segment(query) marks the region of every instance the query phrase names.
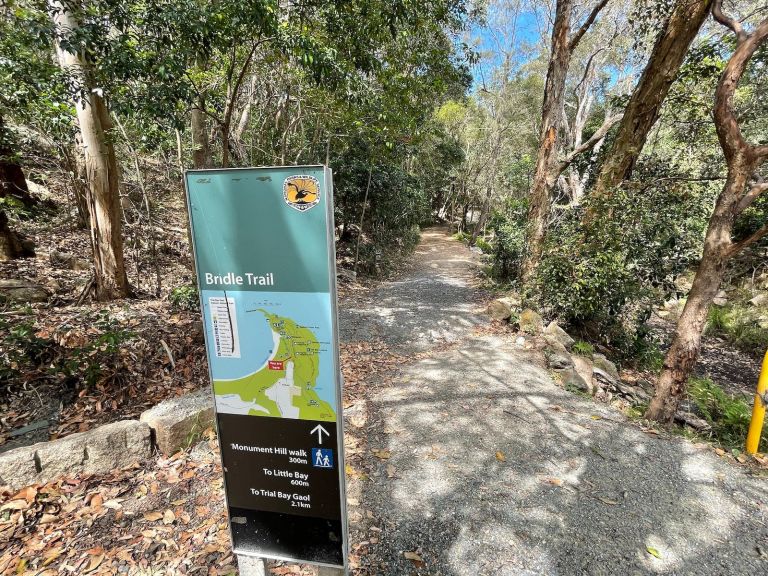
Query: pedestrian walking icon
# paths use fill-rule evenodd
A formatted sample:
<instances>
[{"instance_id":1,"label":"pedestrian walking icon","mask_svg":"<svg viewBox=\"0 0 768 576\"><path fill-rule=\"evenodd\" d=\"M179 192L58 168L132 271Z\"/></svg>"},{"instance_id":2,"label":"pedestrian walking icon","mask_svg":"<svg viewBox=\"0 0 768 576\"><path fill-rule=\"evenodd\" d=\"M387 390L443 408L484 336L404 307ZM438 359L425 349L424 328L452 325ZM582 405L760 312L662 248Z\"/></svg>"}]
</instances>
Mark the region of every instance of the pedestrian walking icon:
<instances>
[{"instance_id":1,"label":"pedestrian walking icon","mask_svg":"<svg viewBox=\"0 0 768 576\"><path fill-rule=\"evenodd\" d=\"M333 468L333 449L313 448L312 451L312 466L320 468Z\"/></svg>"}]
</instances>

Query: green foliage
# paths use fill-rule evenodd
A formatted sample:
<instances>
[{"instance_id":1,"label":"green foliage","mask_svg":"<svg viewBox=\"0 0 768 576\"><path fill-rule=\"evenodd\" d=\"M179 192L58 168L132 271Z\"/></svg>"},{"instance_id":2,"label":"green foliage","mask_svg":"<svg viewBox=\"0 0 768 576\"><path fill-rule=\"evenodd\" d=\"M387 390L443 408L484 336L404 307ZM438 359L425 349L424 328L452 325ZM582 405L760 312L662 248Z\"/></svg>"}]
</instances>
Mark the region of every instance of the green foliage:
<instances>
[{"instance_id":1,"label":"green foliage","mask_svg":"<svg viewBox=\"0 0 768 576\"><path fill-rule=\"evenodd\" d=\"M572 348L572 352L577 355L587 357L591 357L594 353L594 349L593 345L587 342L579 340L573 344Z\"/></svg>"},{"instance_id":2,"label":"green foliage","mask_svg":"<svg viewBox=\"0 0 768 576\"><path fill-rule=\"evenodd\" d=\"M492 244L484 239L480 237L476 239L475 245L483 251L483 253L489 254L493 252L494 248Z\"/></svg>"},{"instance_id":3,"label":"green foliage","mask_svg":"<svg viewBox=\"0 0 768 576\"><path fill-rule=\"evenodd\" d=\"M48 341L36 336L36 332L33 320L24 318L20 323L12 324L0 318L0 334L4 335L0 339L0 382L4 382L18 375L22 367L29 363L39 364L45 360Z\"/></svg>"},{"instance_id":4,"label":"green foliage","mask_svg":"<svg viewBox=\"0 0 768 576\"><path fill-rule=\"evenodd\" d=\"M760 326L758 319L758 311L738 303L730 303L724 306L713 306L710 310L707 323L706 332L721 337L743 351L757 358L761 358L768 348L768 331Z\"/></svg>"},{"instance_id":5,"label":"green foliage","mask_svg":"<svg viewBox=\"0 0 768 576\"><path fill-rule=\"evenodd\" d=\"M615 189L611 195L598 199L588 197L583 209L596 215L586 228L581 209L566 208L549 235L543 259L539 267L534 291L543 309L550 315L582 328L592 337L619 348L627 354L633 353L645 335L644 323L650 316L652 306L675 292L674 279L696 261L699 255L713 190L707 185L681 185L669 180L658 180L638 187L631 185ZM638 172L653 171L655 164L639 168Z\"/></svg>"},{"instance_id":6,"label":"green foliage","mask_svg":"<svg viewBox=\"0 0 768 576\"><path fill-rule=\"evenodd\" d=\"M114 372L119 363L119 352L122 345L134 337L133 333L125 329L105 311L101 311L88 318L89 328L87 332L66 324L59 327L56 333L41 330L30 317L25 317L20 322L11 323L0 320L0 369L0 382L8 382L28 372L44 372L80 382L86 386L92 386L105 377Z\"/></svg>"},{"instance_id":7,"label":"green foliage","mask_svg":"<svg viewBox=\"0 0 768 576\"><path fill-rule=\"evenodd\" d=\"M199 296L198 291L195 285L182 285L172 289L168 297L170 302L175 309L184 310L194 311L199 309Z\"/></svg>"},{"instance_id":8,"label":"green foliage","mask_svg":"<svg viewBox=\"0 0 768 576\"><path fill-rule=\"evenodd\" d=\"M687 393L697 410L712 426L712 433L715 439L725 446L733 448L742 448L745 441L751 418L751 407L745 399L726 393L722 388L706 378L690 378L688 382ZM761 446L764 451L768 447L768 422L766 422L761 440Z\"/></svg>"},{"instance_id":9,"label":"green foliage","mask_svg":"<svg viewBox=\"0 0 768 576\"><path fill-rule=\"evenodd\" d=\"M528 208L528 201L510 197L505 203L502 209L494 212L489 222L489 228L493 231L495 239L494 243L492 275L499 279L509 279L517 276L524 254L525 243L526 223Z\"/></svg>"}]
</instances>

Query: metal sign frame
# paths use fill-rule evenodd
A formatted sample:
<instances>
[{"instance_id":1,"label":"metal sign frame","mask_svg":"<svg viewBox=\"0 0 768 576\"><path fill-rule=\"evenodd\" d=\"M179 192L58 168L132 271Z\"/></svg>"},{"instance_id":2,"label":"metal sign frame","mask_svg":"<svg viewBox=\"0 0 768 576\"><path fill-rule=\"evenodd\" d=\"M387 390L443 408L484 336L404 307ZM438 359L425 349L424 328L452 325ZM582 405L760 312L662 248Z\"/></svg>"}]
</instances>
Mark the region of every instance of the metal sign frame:
<instances>
[{"instance_id":1,"label":"metal sign frame","mask_svg":"<svg viewBox=\"0 0 768 576\"><path fill-rule=\"evenodd\" d=\"M204 299L199 265L197 241L194 231L193 209L188 180L193 176L214 173L263 170L291 169L299 173L304 169L323 169L324 180L326 236L328 253L329 284L328 288L331 306L331 338L336 404L336 447L340 502L340 518L342 530L342 565L314 561L288 556L235 548L226 475L223 473L223 485L227 510L230 539L235 554L244 556L310 564L324 567L342 569L344 574L348 574L349 566L349 531L347 517L347 507L345 473L343 401L343 376L341 372L339 340L334 211L333 194L333 171L323 164L295 166L267 166L236 168L190 169L183 172L184 189L192 253L195 264L195 276L198 292L200 311L207 357L210 349L208 331L205 326ZM208 358L208 372L214 409L216 431L220 449L221 442L218 414L216 407L212 363ZM224 470L223 452L220 450L220 461ZM272 418L267 416L249 416L255 418Z\"/></svg>"}]
</instances>

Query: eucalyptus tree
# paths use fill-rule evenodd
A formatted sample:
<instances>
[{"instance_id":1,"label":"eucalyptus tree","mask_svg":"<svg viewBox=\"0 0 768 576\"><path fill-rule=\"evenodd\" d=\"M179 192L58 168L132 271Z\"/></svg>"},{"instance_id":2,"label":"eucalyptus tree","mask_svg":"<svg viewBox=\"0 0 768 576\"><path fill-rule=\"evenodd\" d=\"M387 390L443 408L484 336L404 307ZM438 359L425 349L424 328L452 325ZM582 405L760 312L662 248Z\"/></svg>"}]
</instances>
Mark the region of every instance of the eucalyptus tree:
<instances>
[{"instance_id":1,"label":"eucalyptus tree","mask_svg":"<svg viewBox=\"0 0 768 576\"><path fill-rule=\"evenodd\" d=\"M705 238L703 252L684 308L676 327L672 343L666 355L655 393L646 414L648 418L664 422L672 421L701 347L701 336L707 320L709 310L722 282L729 263L740 252L758 242L768 234L768 224L762 223L741 237L735 237L734 231L736 222L768 189L762 168L768 160L768 147L765 130L753 130L747 125L756 122L751 114L744 114L745 109L761 110L753 94L739 94L739 83L749 72L750 62L754 73L764 79L759 85L765 86L766 54L760 50L768 44L768 17L750 26L748 13L746 18L734 17L723 10L722 0L715 0L712 12L715 20L731 32L735 40L735 46L724 64L714 96L713 116L718 138L727 167L727 176L712 213Z\"/></svg>"},{"instance_id":2,"label":"eucalyptus tree","mask_svg":"<svg viewBox=\"0 0 768 576\"><path fill-rule=\"evenodd\" d=\"M123 252L122 219L119 184L119 171L113 138L110 134L113 124L109 109L88 54L87 23L84 19L87 9L83 5L52 0L50 9L55 27L57 54L61 67L69 72L80 85L75 97L78 122L82 143L87 184L87 203L90 219L90 233L94 264L94 283L96 298L102 301L129 296L129 288Z\"/></svg>"},{"instance_id":3,"label":"eucalyptus tree","mask_svg":"<svg viewBox=\"0 0 768 576\"><path fill-rule=\"evenodd\" d=\"M541 257L551 206L551 194L560 173L558 166L559 135L561 123L567 76L572 56L585 34L595 21L599 13L607 4L609 0L599 0L587 14L582 23L571 33L574 23L575 0L556 0L551 46L541 116L540 141L536 162L536 167L530 193L529 218L527 237L527 253L521 269L522 280L526 282L530 280Z\"/></svg>"},{"instance_id":4,"label":"eucalyptus tree","mask_svg":"<svg viewBox=\"0 0 768 576\"><path fill-rule=\"evenodd\" d=\"M647 29L656 30L661 20L661 27L643 72L628 102L614 139L597 176L591 193L597 196L609 194L612 189L628 179L652 128L658 119L662 105L693 41L710 12L713 0L676 0L669 15L665 13L666 3L652 0L638 4L637 15L643 20ZM599 216L593 212L588 212L588 219Z\"/></svg>"}]
</instances>

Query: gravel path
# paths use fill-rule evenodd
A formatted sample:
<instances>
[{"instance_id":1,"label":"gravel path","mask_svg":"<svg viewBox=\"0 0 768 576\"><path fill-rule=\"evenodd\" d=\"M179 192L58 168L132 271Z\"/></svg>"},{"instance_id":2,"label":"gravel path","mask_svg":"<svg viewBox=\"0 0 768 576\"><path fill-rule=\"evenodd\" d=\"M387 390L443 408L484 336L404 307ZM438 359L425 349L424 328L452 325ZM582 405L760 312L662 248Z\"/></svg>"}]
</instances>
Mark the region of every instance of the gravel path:
<instances>
[{"instance_id":1,"label":"gravel path","mask_svg":"<svg viewBox=\"0 0 768 576\"><path fill-rule=\"evenodd\" d=\"M396 281L381 284L359 307L349 306L340 313L344 341L381 340L413 360L385 381L373 382L367 404L366 438L369 449L389 450L370 456L371 472L367 478L351 481L352 513L364 519L353 523L353 542L370 574L447 576L454 575L696 574L707 575L768 574L768 482L718 457L709 447L646 433L612 409L564 391L552 381L536 355L516 347L512 334L488 334L488 319L480 313L484 296L473 284L475 265L472 254L441 229L426 230L410 270Z\"/></svg>"}]
</instances>

